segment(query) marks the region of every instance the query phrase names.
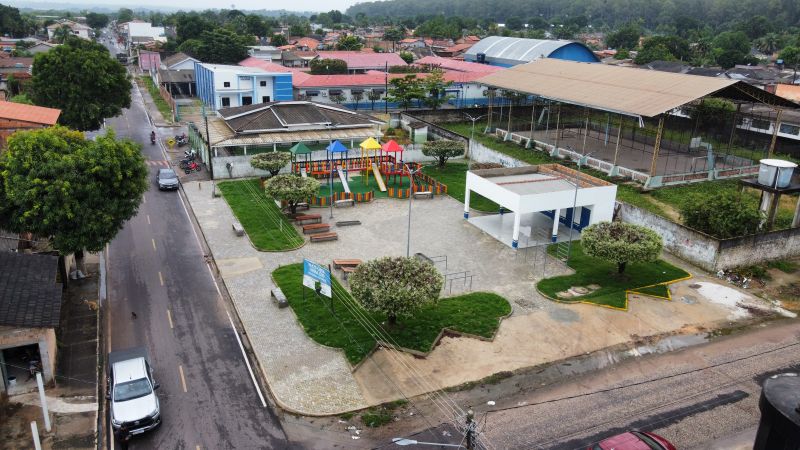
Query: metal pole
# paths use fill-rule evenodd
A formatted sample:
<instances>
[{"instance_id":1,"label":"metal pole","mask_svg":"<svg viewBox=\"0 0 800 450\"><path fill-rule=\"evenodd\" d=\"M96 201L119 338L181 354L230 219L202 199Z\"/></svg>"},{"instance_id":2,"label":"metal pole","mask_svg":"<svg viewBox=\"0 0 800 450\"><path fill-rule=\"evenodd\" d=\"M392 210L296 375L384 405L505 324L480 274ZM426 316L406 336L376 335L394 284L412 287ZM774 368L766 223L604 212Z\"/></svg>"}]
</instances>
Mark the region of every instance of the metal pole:
<instances>
[{"instance_id":1,"label":"metal pole","mask_svg":"<svg viewBox=\"0 0 800 450\"><path fill-rule=\"evenodd\" d=\"M31 427L34 445L35 450L42 450L39 434L37 425L38 424L34 421L31 422Z\"/></svg>"},{"instance_id":2,"label":"metal pole","mask_svg":"<svg viewBox=\"0 0 800 450\"><path fill-rule=\"evenodd\" d=\"M413 177L416 171L411 171L409 167L406 165L406 169L409 173L410 184L409 191L409 202L408 221L407 244L407 252L406 257L410 257L410 250L411 228L411 216L413 197L413 185L414 187Z\"/></svg>"},{"instance_id":3,"label":"metal pole","mask_svg":"<svg viewBox=\"0 0 800 450\"><path fill-rule=\"evenodd\" d=\"M210 143L210 138L208 122L207 117L205 110L205 106L203 103L202 107L202 111L204 119L206 131L206 143L208 155L209 173L212 180L214 179L213 164L212 157L213 159L213 154Z\"/></svg>"},{"instance_id":4,"label":"metal pole","mask_svg":"<svg viewBox=\"0 0 800 450\"><path fill-rule=\"evenodd\" d=\"M385 64L385 85L384 96L385 110L385 114L388 114L388 60Z\"/></svg>"},{"instance_id":5,"label":"metal pole","mask_svg":"<svg viewBox=\"0 0 800 450\"><path fill-rule=\"evenodd\" d=\"M43 383L42 377L40 372L36 372L36 379L39 392L39 397L44 418L45 428L47 432L51 432L51 426L44 388Z\"/></svg>"},{"instance_id":6,"label":"metal pole","mask_svg":"<svg viewBox=\"0 0 800 450\"><path fill-rule=\"evenodd\" d=\"M466 417L466 434L465 438L466 448L469 450L473 450L475 447L474 430L475 432L474 412L470 409L468 409Z\"/></svg>"},{"instance_id":7,"label":"metal pole","mask_svg":"<svg viewBox=\"0 0 800 450\"><path fill-rule=\"evenodd\" d=\"M330 200L330 216L331 220L334 216L333 215L333 203L334 199L333 184L333 163L332 158L328 161L329 163L329 178Z\"/></svg>"}]
</instances>

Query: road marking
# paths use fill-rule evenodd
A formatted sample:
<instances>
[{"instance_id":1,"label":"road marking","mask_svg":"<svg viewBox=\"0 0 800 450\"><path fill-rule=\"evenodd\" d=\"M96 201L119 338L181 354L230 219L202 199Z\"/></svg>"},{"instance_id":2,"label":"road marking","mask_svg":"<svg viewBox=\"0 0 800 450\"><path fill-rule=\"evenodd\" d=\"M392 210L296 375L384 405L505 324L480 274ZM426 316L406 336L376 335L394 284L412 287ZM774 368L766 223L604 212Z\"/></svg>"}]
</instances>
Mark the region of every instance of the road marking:
<instances>
[{"instance_id":1,"label":"road marking","mask_svg":"<svg viewBox=\"0 0 800 450\"><path fill-rule=\"evenodd\" d=\"M171 314L171 312L168 308L167 311L167 315L170 328L172 329L174 328L172 319Z\"/></svg>"},{"instance_id":2,"label":"road marking","mask_svg":"<svg viewBox=\"0 0 800 450\"><path fill-rule=\"evenodd\" d=\"M246 354L240 338L229 313L226 308L226 313L229 319L230 324L233 329L236 339L241 351L253 383L256 389L261 402L263 407L267 408L267 405L258 383L256 381L254 373L252 369L249 361Z\"/></svg>"},{"instance_id":3,"label":"road marking","mask_svg":"<svg viewBox=\"0 0 800 450\"><path fill-rule=\"evenodd\" d=\"M179 365L179 371L182 385L184 393L188 392L183 370L182 365Z\"/></svg>"},{"instance_id":4,"label":"road marking","mask_svg":"<svg viewBox=\"0 0 800 450\"><path fill-rule=\"evenodd\" d=\"M146 216L148 225L152 224L151 223L150 216L148 215Z\"/></svg>"},{"instance_id":5,"label":"road marking","mask_svg":"<svg viewBox=\"0 0 800 450\"><path fill-rule=\"evenodd\" d=\"M201 448L198 444L196 447L196 450L201 450Z\"/></svg>"},{"instance_id":6,"label":"road marking","mask_svg":"<svg viewBox=\"0 0 800 450\"><path fill-rule=\"evenodd\" d=\"M146 195L143 195L142 199L144 204L146 204Z\"/></svg>"},{"instance_id":7,"label":"road marking","mask_svg":"<svg viewBox=\"0 0 800 450\"><path fill-rule=\"evenodd\" d=\"M154 239L151 239L152 245L155 252L156 250L156 244Z\"/></svg>"},{"instance_id":8,"label":"road marking","mask_svg":"<svg viewBox=\"0 0 800 450\"><path fill-rule=\"evenodd\" d=\"M162 286L164 285L164 281L162 273L159 270L158 276L159 274L160 285Z\"/></svg>"}]
</instances>

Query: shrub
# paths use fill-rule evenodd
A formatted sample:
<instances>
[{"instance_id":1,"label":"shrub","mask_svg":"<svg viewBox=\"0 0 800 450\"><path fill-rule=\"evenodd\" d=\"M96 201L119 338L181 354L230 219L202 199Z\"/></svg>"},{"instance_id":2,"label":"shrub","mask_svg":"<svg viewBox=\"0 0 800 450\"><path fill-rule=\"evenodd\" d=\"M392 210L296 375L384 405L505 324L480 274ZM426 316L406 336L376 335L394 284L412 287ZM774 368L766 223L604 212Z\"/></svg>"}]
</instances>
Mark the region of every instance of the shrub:
<instances>
[{"instance_id":1,"label":"shrub","mask_svg":"<svg viewBox=\"0 0 800 450\"><path fill-rule=\"evenodd\" d=\"M269 152L255 155L251 158L250 163L253 168L269 171L272 177L276 176L282 168L286 166L291 160L291 155L286 152Z\"/></svg>"},{"instance_id":2,"label":"shrub","mask_svg":"<svg viewBox=\"0 0 800 450\"><path fill-rule=\"evenodd\" d=\"M305 178L290 174L276 175L265 182L265 193L269 196L279 200L283 200L288 203L292 214L296 213L297 204L308 200L319 188L319 181L313 178Z\"/></svg>"},{"instance_id":3,"label":"shrub","mask_svg":"<svg viewBox=\"0 0 800 450\"><path fill-rule=\"evenodd\" d=\"M763 217L758 207L756 200L740 193L728 192L722 192L711 196L699 195L688 198L679 212L685 225L715 237L723 239L755 233Z\"/></svg>"},{"instance_id":4,"label":"shrub","mask_svg":"<svg viewBox=\"0 0 800 450\"><path fill-rule=\"evenodd\" d=\"M463 142L448 140L437 140L433 141L424 142L422 149L422 153L426 156L437 158L439 167L444 167L449 158L458 157L463 155L465 151L465 146Z\"/></svg>"},{"instance_id":5,"label":"shrub","mask_svg":"<svg viewBox=\"0 0 800 450\"><path fill-rule=\"evenodd\" d=\"M600 222L592 225L584 230L581 237L581 245L586 254L608 261L616 263L619 275L624 272L627 263L655 261L661 253L663 245L661 236L649 229L638 225L621 222Z\"/></svg>"}]
</instances>

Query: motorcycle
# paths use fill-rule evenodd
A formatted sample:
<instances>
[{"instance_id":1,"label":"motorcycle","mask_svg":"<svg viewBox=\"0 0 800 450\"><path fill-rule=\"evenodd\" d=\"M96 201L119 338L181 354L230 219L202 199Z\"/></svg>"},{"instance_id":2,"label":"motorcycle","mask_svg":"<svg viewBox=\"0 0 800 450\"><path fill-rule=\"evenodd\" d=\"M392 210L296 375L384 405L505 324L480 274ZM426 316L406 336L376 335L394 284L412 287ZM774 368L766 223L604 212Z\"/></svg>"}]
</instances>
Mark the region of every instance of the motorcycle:
<instances>
[{"instance_id":1,"label":"motorcycle","mask_svg":"<svg viewBox=\"0 0 800 450\"><path fill-rule=\"evenodd\" d=\"M199 172L201 171L202 166L195 161L190 161L184 168L185 173L188 174L194 171Z\"/></svg>"},{"instance_id":2,"label":"motorcycle","mask_svg":"<svg viewBox=\"0 0 800 450\"><path fill-rule=\"evenodd\" d=\"M178 146L180 147L185 145L188 144L188 140L187 135L183 134L181 135L177 135L175 136L175 140Z\"/></svg>"},{"instance_id":3,"label":"motorcycle","mask_svg":"<svg viewBox=\"0 0 800 450\"><path fill-rule=\"evenodd\" d=\"M191 162L195 161L196 157L196 154L192 153L185 158L180 161L179 166L181 168L185 169Z\"/></svg>"}]
</instances>

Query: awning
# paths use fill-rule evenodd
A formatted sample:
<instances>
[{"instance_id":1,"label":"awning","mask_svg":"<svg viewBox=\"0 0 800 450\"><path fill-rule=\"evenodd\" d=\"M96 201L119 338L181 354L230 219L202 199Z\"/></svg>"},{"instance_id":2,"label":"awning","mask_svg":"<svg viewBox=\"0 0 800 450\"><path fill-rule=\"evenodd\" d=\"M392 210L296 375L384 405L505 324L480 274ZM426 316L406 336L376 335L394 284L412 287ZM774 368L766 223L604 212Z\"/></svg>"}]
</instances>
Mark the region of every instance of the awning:
<instances>
[{"instance_id":1,"label":"awning","mask_svg":"<svg viewBox=\"0 0 800 450\"><path fill-rule=\"evenodd\" d=\"M302 142L295 144L290 150L291 153L296 155L301 154L308 154L312 153L312 150L310 149L305 145Z\"/></svg>"},{"instance_id":2,"label":"awning","mask_svg":"<svg viewBox=\"0 0 800 450\"><path fill-rule=\"evenodd\" d=\"M377 150L381 149L381 145L374 138L370 137L359 144L360 147L365 150Z\"/></svg>"},{"instance_id":3,"label":"awning","mask_svg":"<svg viewBox=\"0 0 800 450\"><path fill-rule=\"evenodd\" d=\"M329 89L328 93L330 94L328 95L340 95L344 92L340 89Z\"/></svg>"},{"instance_id":4,"label":"awning","mask_svg":"<svg viewBox=\"0 0 800 450\"><path fill-rule=\"evenodd\" d=\"M340 141L336 140L327 146L326 150L331 153L344 152L348 152L348 150Z\"/></svg>"},{"instance_id":5,"label":"awning","mask_svg":"<svg viewBox=\"0 0 800 450\"><path fill-rule=\"evenodd\" d=\"M320 92L315 90L311 90L313 91L305 91L305 94L308 95L319 95Z\"/></svg>"},{"instance_id":6,"label":"awning","mask_svg":"<svg viewBox=\"0 0 800 450\"><path fill-rule=\"evenodd\" d=\"M398 144L395 140L390 140L390 141L382 145L382 150L386 152L390 152L392 153L397 152L401 152L403 151L403 147Z\"/></svg>"},{"instance_id":7,"label":"awning","mask_svg":"<svg viewBox=\"0 0 800 450\"><path fill-rule=\"evenodd\" d=\"M351 94L354 94L359 93L359 94L364 92L364 90L362 89L352 89L350 90Z\"/></svg>"}]
</instances>

